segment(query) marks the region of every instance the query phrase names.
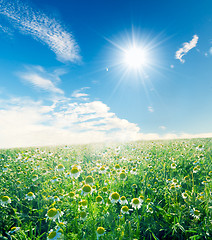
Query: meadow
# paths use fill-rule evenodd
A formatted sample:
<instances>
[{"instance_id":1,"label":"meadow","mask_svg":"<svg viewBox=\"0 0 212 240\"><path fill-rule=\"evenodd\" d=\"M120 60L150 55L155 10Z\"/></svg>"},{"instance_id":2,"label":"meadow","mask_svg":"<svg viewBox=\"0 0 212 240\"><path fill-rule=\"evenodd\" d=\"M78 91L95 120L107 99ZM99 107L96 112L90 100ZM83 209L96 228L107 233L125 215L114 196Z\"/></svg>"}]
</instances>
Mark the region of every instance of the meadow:
<instances>
[{"instance_id":1,"label":"meadow","mask_svg":"<svg viewBox=\"0 0 212 240\"><path fill-rule=\"evenodd\" d=\"M71 146L47 147L21 149L0 149L0 239L25 240L61 239L110 240L169 239L212 239L212 139L202 139L136 142L105 145L98 144Z\"/></svg>"}]
</instances>

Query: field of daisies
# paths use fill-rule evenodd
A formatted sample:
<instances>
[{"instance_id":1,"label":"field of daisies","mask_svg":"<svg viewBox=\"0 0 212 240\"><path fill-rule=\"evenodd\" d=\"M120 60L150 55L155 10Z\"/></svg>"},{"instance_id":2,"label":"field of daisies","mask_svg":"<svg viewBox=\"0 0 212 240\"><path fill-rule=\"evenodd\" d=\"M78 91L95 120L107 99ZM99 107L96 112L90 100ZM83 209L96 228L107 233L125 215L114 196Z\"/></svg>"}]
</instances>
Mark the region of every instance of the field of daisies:
<instances>
[{"instance_id":1,"label":"field of daisies","mask_svg":"<svg viewBox=\"0 0 212 240\"><path fill-rule=\"evenodd\" d=\"M54 240L59 239L78 240L128 240L151 239L212 239L212 139L194 139L188 140L141 142L135 142L126 144L66 146L43 148L11 149L0 149L0 239L25 240Z\"/></svg>"}]
</instances>

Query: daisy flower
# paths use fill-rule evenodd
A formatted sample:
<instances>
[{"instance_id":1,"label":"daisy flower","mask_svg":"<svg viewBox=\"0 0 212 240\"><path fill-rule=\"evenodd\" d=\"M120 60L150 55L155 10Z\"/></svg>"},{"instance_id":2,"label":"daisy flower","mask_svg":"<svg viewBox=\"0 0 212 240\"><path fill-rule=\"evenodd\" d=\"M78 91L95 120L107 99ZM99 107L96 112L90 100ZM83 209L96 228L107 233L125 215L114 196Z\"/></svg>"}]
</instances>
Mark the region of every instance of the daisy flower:
<instances>
[{"instance_id":1,"label":"daisy flower","mask_svg":"<svg viewBox=\"0 0 212 240\"><path fill-rule=\"evenodd\" d=\"M122 196L119 201L121 205L127 205L128 203L128 202L125 196Z\"/></svg>"},{"instance_id":2,"label":"daisy flower","mask_svg":"<svg viewBox=\"0 0 212 240\"><path fill-rule=\"evenodd\" d=\"M58 179L55 175L51 180L52 183L54 183L58 181Z\"/></svg>"},{"instance_id":3,"label":"daisy flower","mask_svg":"<svg viewBox=\"0 0 212 240\"><path fill-rule=\"evenodd\" d=\"M131 174L136 175L137 175L137 170L138 169L134 168L130 171Z\"/></svg>"},{"instance_id":4,"label":"daisy flower","mask_svg":"<svg viewBox=\"0 0 212 240\"><path fill-rule=\"evenodd\" d=\"M171 165L171 167L172 169L176 169L177 165L177 164L173 162Z\"/></svg>"},{"instance_id":5,"label":"daisy flower","mask_svg":"<svg viewBox=\"0 0 212 240\"><path fill-rule=\"evenodd\" d=\"M104 174L105 174L107 169L104 165L99 168L99 173Z\"/></svg>"},{"instance_id":6,"label":"daisy flower","mask_svg":"<svg viewBox=\"0 0 212 240\"><path fill-rule=\"evenodd\" d=\"M2 196L0 199L0 203L2 206L6 206L7 204L11 203L11 199L7 196Z\"/></svg>"},{"instance_id":7,"label":"daisy flower","mask_svg":"<svg viewBox=\"0 0 212 240\"><path fill-rule=\"evenodd\" d=\"M82 187L82 192L81 193L82 195L86 195L90 193L92 193L93 190L92 189L90 185L86 184Z\"/></svg>"},{"instance_id":8,"label":"daisy flower","mask_svg":"<svg viewBox=\"0 0 212 240\"><path fill-rule=\"evenodd\" d=\"M50 230L48 235L47 240L56 240L60 238L62 234L62 229L58 228L55 232L53 229Z\"/></svg>"},{"instance_id":9,"label":"daisy flower","mask_svg":"<svg viewBox=\"0 0 212 240\"><path fill-rule=\"evenodd\" d=\"M91 185L91 187L94 183L94 180L92 176L87 176L85 180L85 183Z\"/></svg>"},{"instance_id":10,"label":"daisy flower","mask_svg":"<svg viewBox=\"0 0 212 240\"><path fill-rule=\"evenodd\" d=\"M35 200L35 196L33 192L29 192L29 193L25 195L25 199L27 199L29 201L33 200L34 198Z\"/></svg>"},{"instance_id":11,"label":"daisy flower","mask_svg":"<svg viewBox=\"0 0 212 240\"><path fill-rule=\"evenodd\" d=\"M78 178L80 175L80 168L76 167L72 167L71 172L71 177L74 178Z\"/></svg>"},{"instance_id":12,"label":"daisy flower","mask_svg":"<svg viewBox=\"0 0 212 240\"><path fill-rule=\"evenodd\" d=\"M191 209L190 212L191 216L197 219L201 218L200 217L200 211L195 209L196 208Z\"/></svg>"},{"instance_id":13,"label":"daisy flower","mask_svg":"<svg viewBox=\"0 0 212 240\"><path fill-rule=\"evenodd\" d=\"M88 201L86 200L81 200L79 203L82 208L87 208L88 205Z\"/></svg>"},{"instance_id":14,"label":"daisy flower","mask_svg":"<svg viewBox=\"0 0 212 240\"><path fill-rule=\"evenodd\" d=\"M200 166L198 164L195 168L194 166L193 173L197 173L200 169Z\"/></svg>"},{"instance_id":15,"label":"daisy flower","mask_svg":"<svg viewBox=\"0 0 212 240\"><path fill-rule=\"evenodd\" d=\"M104 235L106 233L104 228L102 227L98 227L97 230L97 239L99 239L99 237Z\"/></svg>"},{"instance_id":16,"label":"daisy flower","mask_svg":"<svg viewBox=\"0 0 212 240\"><path fill-rule=\"evenodd\" d=\"M64 168L63 164L59 164L56 168L57 171L59 172L63 172L65 170L65 166Z\"/></svg>"},{"instance_id":17,"label":"daisy flower","mask_svg":"<svg viewBox=\"0 0 212 240\"><path fill-rule=\"evenodd\" d=\"M188 198L188 194L186 192L182 193L183 200L184 199Z\"/></svg>"},{"instance_id":18,"label":"daisy flower","mask_svg":"<svg viewBox=\"0 0 212 240\"><path fill-rule=\"evenodd\" d=\"M129 214L129 208L127 206L123 206L121 209L121 213L124 214Z\"/></svg>"},{"instance_id":19,"label":"daisy flower","mask_svg":"<svg viewBox=\"0 0 212 240\"><path fill-rule=\"evenodd\" d=\"M96 202L102 204L100 203L104 203L104 201L102 197L101 196L97 196L96 198Z\"/></svg>"},{"instance_id":20,"label":"daisy flower","mask_svg":"<svg viewBox=\"0 0 212 240\"><path fill-rule=\"evenodd\" d=\"M137 209L141 208L142 202L143 201L139 198L133 198L131 202L132 207L136 209Z\"/></svg>"},{"instance_id":21,"label":"daisy flower","mask_svg":"<svg viewBox=\"0 0 212 240\"><path fill-rule=\"evenodd\" d=\"M121 172L119 175L120 180L125 181L127 177L125 172Z\"/></svg>"},{"instance_id":22,"label":"daisy flower","mask_svg":"<svg viewBox=\"0 0 212 240\"><path fill-rule=\"evenodd\" d=\"M48 218L54 221L55 221L57 218L59 222L59 217L63 215L63 212L58 209L54 208L50 208L52 209L49 209L46 215L47 216L46 220L47 222Z\"/></svg>"},{"instance_id":23,"label":"daisy flower","mask_svg":"<svg viewBox=\"0 0 212 240\"><path fill-rule=\"evenodd\" d=\"M87 213L85 211L81 211L83 212L80 212L80 218L81 220L85 220L87 216Z\"/></svg>"},{"instance_id":24,"label":"daisy flower","mask_svg":"<svg viewBox=\"0 0 212 240\"><path fill-rule=\"evenodd\" d=\"M14 233L20 230L20 227L12 227L10 231L8 232L9 234Z\"/></svg>"},{"instance_id":25,"label":"daisy flower","mask_svg":"<svg viewBox=\"0 0 212 240\"><path fill-rule=\"evenodd\" d=\"M36 181L38 179L38 175L34 174L32 177L32 181Z\"/></svg>"},{"instance_id":26,"label":"daisy flower","mask_svg":"<svg viewBox=\"0 0 212 240\"><path fill-rule=\"evenodd\" d=\"M109 198L111 202L111 203L115 203L119 201L120 197L120 195L116 192L114 192L110 194Z\"/></svg>"}]
</instances>

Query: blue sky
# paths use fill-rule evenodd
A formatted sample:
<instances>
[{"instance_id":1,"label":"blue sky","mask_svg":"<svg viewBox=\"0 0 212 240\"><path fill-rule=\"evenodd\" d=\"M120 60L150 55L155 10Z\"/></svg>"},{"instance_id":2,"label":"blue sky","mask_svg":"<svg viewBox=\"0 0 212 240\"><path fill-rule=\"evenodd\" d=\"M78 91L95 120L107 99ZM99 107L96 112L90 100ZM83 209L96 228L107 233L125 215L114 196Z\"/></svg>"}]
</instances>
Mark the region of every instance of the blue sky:
<instances>
[{"instance_id":1,"label":"blue sky","mask_svg":"<svg viewBox=\"0 0 212 240\"><path fill-rule=\"evenodd\" d=\"M0 0L0 147L40 146L44 145L67 144L114 141L202 137L212 137L212 83L211 79L212 71L212 2L208 0L202 1L177 1L107 0L79 1L67 0L56 1L38 0L24 1ZM135 60L136 56L129 60L129 53L133 46L136 53L141 50L145 57Z\"/></svg>"}]
</instances>

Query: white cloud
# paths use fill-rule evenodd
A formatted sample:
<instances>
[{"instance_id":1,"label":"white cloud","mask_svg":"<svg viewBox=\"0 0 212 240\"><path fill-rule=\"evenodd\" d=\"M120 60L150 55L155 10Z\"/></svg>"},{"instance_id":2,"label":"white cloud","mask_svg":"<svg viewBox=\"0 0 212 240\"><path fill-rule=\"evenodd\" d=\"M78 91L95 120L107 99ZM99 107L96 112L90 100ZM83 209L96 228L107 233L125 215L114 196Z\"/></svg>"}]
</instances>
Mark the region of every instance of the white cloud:
<instances>
[{"instance_id":1,"label":"white cloud","mask_svg":"<svg viewBox=\"0 0 212 240\"><path fill-rule=\"evenodd\" d=\"M160 129L165 130L166 130L166 127L164 126L159 126Z\"/></svg>"},{"instance_id":2,"label":"white cloud","mask_svg":"<svg viewBox=\"0 0 212 240\"><path fill-rule=\"evenodd\" d=\"M179 49L176 53L175 57L177 58L175 59L179 59L183 64L185 62L184 58L183 60L182 57L193 48L196 47L199 37L196 35L195 34L190 42L187 42L183 43L183 47Z\"/></svg>"},{"instance_id":3,"label":"white cloud","mask_svg":"<svg viewBox=\"0 0 212 240\"><path fill-rule=\"evenodd\" d=\"M80 60L79 52L79 48L74 39L71 33L67 32L56 19L50 18L45 14L40 11L32 9L31 7L18 0L14 1L2 0L0 3L1 5L0 14L6 16L8 20L12 23L14 27L21 31L23 34L27 34L32 36L36 40L40 41L45 44L47 44L52 51L57 55L57 59L62 62L71 61L71 62Z\"/></svg>"},{"instance_id":4,"label":"white cloud","mask_svg":"<svg viewBox=\"0 0 212 240\"><path fill-rule=\"evenodd\" d=\"M79 89L74 91L71 96L74 98L79 98L77 99L81 98L81 99L86 101L87 99L88 101L88 97L89 95L88 94L83 92L83 91L88 89L91 87L84 87Z\"/></svg>"},{"instance_id":5,"label":"white cloud","mask_svg":"<svg viewBox=\"0 0 212 240\"><path fill-rule=\"evenodd\" d=\"M46 72L41 66L32 66L30 67L28 66L26 71L18 74L20 78L31 84L35 87L39 89L47 91L52 93L63 94L64 94L63 90L57 87L56 88L56 84L60 81L60 75L64 73L65 72L59 71L54 71L54 74Z\"/></svg>"}]
</instances>

